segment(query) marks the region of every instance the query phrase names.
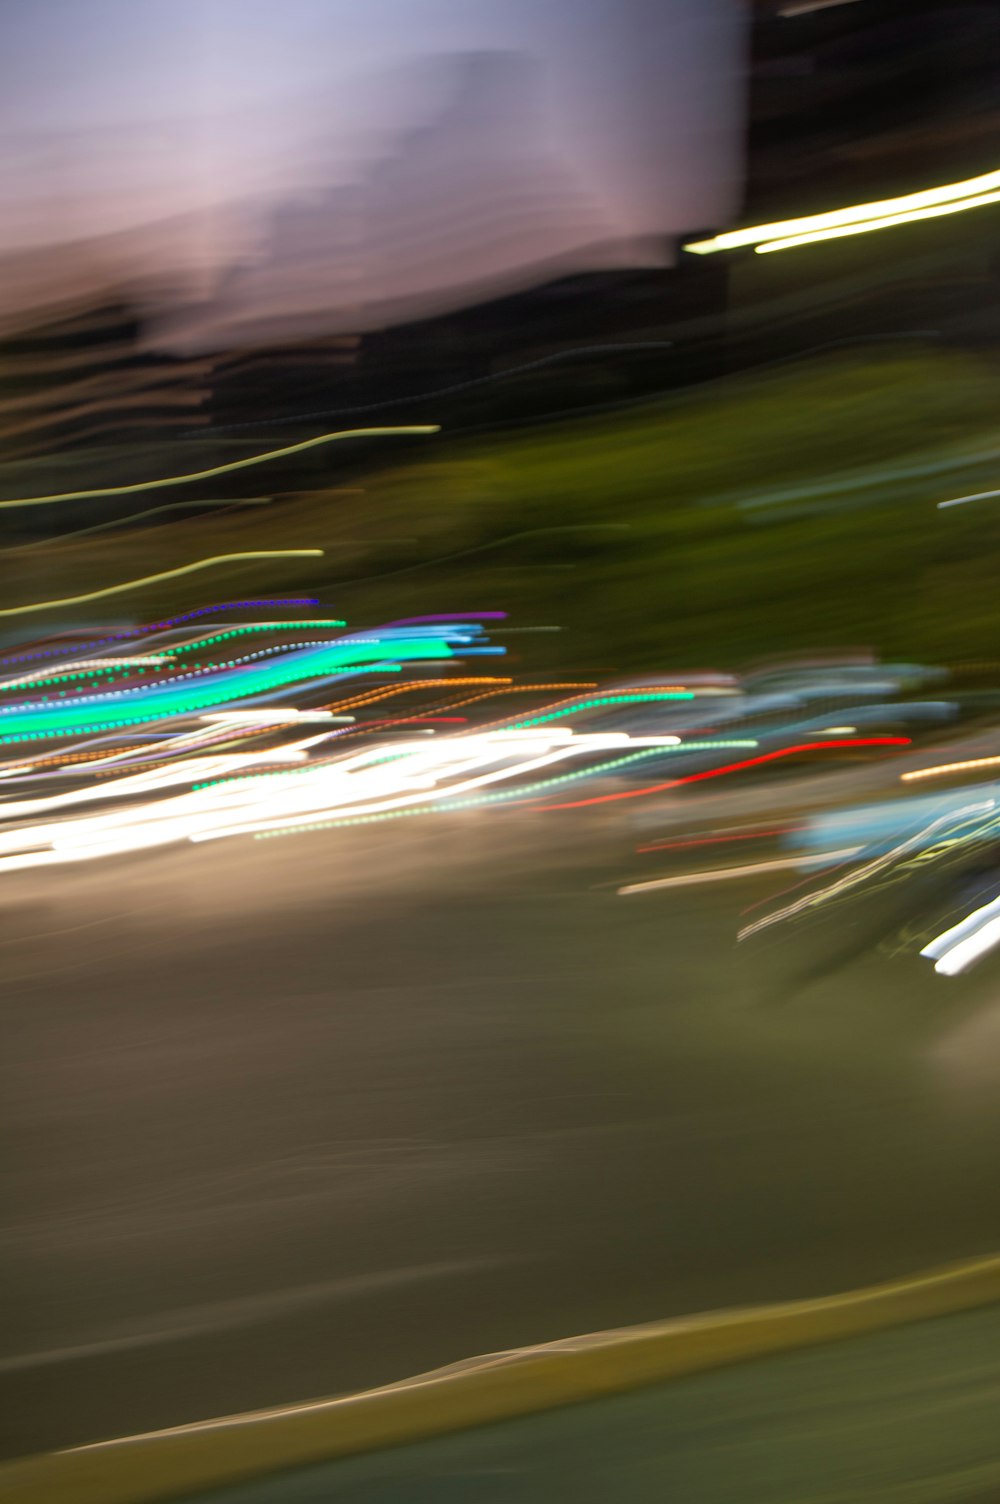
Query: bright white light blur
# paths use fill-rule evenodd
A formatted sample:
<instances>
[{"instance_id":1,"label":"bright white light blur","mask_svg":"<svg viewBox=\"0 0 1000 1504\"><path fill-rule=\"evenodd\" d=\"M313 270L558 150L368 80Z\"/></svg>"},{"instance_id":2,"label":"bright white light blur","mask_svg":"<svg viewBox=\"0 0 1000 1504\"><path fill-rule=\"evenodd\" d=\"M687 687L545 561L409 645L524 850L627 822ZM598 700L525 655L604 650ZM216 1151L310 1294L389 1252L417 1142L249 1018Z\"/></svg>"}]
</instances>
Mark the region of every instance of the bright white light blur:
<instances>
[{"instance_id":1,"label":"bright white light blur","mask_svg":"<svg viewBox=\"0 0 1000 1504\"><path fill-rule=\"evenodd\" d=\"M1000 897L976 910L964 920L945 931L921 950L921 955L935 960L935 971L944 975L957 975L970 967L1000 943Z\"/></svg>"},{"instance_id":2,"label":"bright white light blur","mask_svg":"<svg viewBox=\"0 0 1000 1504\"><path fill-rule=\"evenodd\" d=\"M560 727L493 731L418 739L414 736L308 762L306 752L337 733L322 733L281 748L197 758L126 775L82 789L35 799L10 799L0 805L0 871L79 860L185 840L198 842L310 825L334 818L388 813L465 795L580 756L681 745L675 735L631 737L625 732L576 733ZM126 799L124 808L76 813L76 806ZM292 762L302 766L286 773L255 772L262 765ZM71 809L72 815L29 824L28 817ZM178 785L207 784L174 794Z\"/></svg>"}]
</instances>

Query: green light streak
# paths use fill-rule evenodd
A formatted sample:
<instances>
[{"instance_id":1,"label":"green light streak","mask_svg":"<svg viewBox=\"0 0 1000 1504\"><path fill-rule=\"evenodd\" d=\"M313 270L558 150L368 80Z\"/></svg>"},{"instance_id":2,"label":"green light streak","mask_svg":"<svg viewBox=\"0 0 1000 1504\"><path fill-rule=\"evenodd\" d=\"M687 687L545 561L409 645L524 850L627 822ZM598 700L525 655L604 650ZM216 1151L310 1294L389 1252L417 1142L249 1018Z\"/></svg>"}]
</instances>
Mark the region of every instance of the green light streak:
<instances>
[{"instance_id":1,"label":"green light streak","mask_svg":"<svg viewBox=\"0 0 1000 1504\"><path fill-rule=\"evenodd\" d=\"M159 651L159 657L177 657L183 654L210 646L215 643L253 632L267 632L284 629L298 629L307 632L323 627L342 627L346 625L346 621L339 619L320 619L305 621L260 623L250 624L202 638L174 648L167 648Z\"/></svg>"},{"instance_id":2,"label":"green light streak","mask_svg":"<svg viewBox=\"0 0 1000 1504\"><path fill-rule=\"evenodd\" d=\"M0 691L9 693L29 690L34 687L66 683L76 680L95 678L99 674L120 674L124 678L129 676L120 665L108 664L110 665L58 674L44 673L30 680L22 680L14 684L0 683ZM141 670L137 665L131 672L137 673Z\"/></svg>"},{"instance_id":3,"label":"green light streak","mask_svg":"<svg viewBox=\"0 0 1000 1504\"><path fill-rule=\"evenodd\" d=\"M675 701L688 701L694 698L693 692L685 691L661 691L655 692L598 696L578 701L541 715L511 723L508 729L526 729L585 710L600 706L612 704L628 704L668 700Z\"/></svg>"}]
</instances>

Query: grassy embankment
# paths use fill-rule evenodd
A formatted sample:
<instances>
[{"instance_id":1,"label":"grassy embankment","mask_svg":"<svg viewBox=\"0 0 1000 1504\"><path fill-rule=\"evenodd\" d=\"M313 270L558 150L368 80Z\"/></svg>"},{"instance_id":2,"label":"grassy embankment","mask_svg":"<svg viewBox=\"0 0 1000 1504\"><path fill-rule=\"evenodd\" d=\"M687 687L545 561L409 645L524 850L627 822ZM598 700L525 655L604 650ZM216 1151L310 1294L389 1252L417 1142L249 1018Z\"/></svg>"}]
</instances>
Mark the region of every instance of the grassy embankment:
<instances>
[{"instance_id":1,"label":"grassy embankment","mask_svg":"<svg viewBox=\"0 0 1000 1504\"><path fill-rule=\"evenodd\" d=\"M80 620L151 616L233 596L315 586L353 625L433 610L507 609L515 626L559 625L560 635L512 638L530 668L600 672L697 666L738 667L762 655L840 646L871 646L884 655L922 661L992 658L1000 633L996 548L1000 538L1000 499L941 512L937 500L1000 486L1000 460L975 457L1000 446L996 369L988 358L952 352L884 350L827 357L615 413L504 434L407 441L403 459L345 479L364 494L337 494L338 448L315 451L281 487L301 486L266 507L170 521L130 532L108 532L1 556L5 605L69 595L213 554L258 548L322 547L325 560L260 563L209 571L78 608ZM247 495L267 494L276 477L265 466L245 472ZM136 508L193 494L181 487L135 498ZM46 628L51 618L43 613L9 621ZM183 450L185 466L200 463L195 444ZM815 493L848 480L850 490ZM268 446L241 443L239 454ZM782 491L814 492L781 500ZM900 467L923 473L894 477Z\"/></svg>"}]
</instances>

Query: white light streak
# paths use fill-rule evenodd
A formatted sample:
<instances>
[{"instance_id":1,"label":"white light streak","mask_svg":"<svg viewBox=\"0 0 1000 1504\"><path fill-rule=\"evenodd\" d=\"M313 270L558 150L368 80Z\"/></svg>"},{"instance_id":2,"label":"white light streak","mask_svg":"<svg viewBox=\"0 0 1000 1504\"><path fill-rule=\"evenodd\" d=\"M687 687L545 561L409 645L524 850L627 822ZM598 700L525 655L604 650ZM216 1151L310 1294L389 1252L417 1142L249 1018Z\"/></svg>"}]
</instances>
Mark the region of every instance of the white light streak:
<instances>
[{"instance_id":1,"label":"white light streak","mask_svg":"<svg viewBox=\"0 0 1000 1504\"><path fill-rule=\"evenodd\" d=\"M993 499L1000 496L1000 490L992 490L986 492L969 494L937 503L938 509L946 509L985 499Z\"/></svg>"},{"instance_id":2,"label":"white light streak","mask_svg":"<svg viewBox=\"0 0 1000 1504\"><path fill-rule=\"evenodd\" d=\"M391 812L435 803L529 774L564 760L632 748L677 747L681 739L674 735L631 737L625 732L575 733L561 727L491 731L385 742L356 751L308 761L308 749L330 739L326 731L278 749L192 758L56 795L32 799L12 799L0 804L0 817L10 823L0 830L0 871L81 860L185 840L198 842L310 825L337 817ZM292 718L283 712L250 712L252 725L311 719L308 712ZM124 799L124 809L77 811L77 806ZM298 762L301 766L285 774L253 771L263 765ZM180 787L207 779L207 784L177 792ZM57 817L29 824L38 814Z\"/></svg>"},{"instance_id":3,"label":"white light streak","mask_svg":"<svg viewBox=\"0 0 1000 1504\"><path fill-rule=\"evenodd\" d=\"M778 14L783 18L793 18L815 12L838 7L846 4L857 3L857 0L795 0L795 3L787 4L779 9Z\"/></svg>"},{"instance_id":4,"label":"white light streak","mask_svg":"<svg viewBox=\"0 0 1000 1504\"><path fill-rule=\"evenodd\" d=\"M820 901L825 901L890 867L893 862L902 858L926 844L933 833L949 824L955 824L968 815L994 810L995 800L988 799L938 816L913 835L905 839L895 847L835 881L820 894L807 894L777 911L750 923L738 932L737 940L742 941L764 928L789 918Z\"/></svg>"},{"instance_id":5,"label":"white light streak","mask_svg":"<svg viewBox=\"0 0 1000 1504\"><path fill-rule=\"evenodd\" d=\"M42 683L63 675L110 667L156 666L171 662L167 655L143 655L131 657L109 657L67 661L44 669L37 669L30 673L14 678L3 678L0 682L4 688L11 689L25 684Z\"/></svg>"},{"instance_id":6,"label":"white light streak","mask_svg":"<svg viewBox=\"0 0 1000 1504\"><path fill-rule=\"evenodd\" d=\"M1000 897L976 910L964 920L945 931L921 950L921 955L935 960L935 971L943 975L954 976L969 968L1000 943Z\"/></svg>"},{"instance_id":7,"label":"white light streak","mask_svg":"<svg viewBox=\"0 0 1000 1504\"><path fill-rule=\"evenodd\" d=\"M198 720L208 723L262 725L280 725L310 721L321 722L353 722L355 717L334 715L331 711L321 709L302 711L291 709L249 709L243 710L210 713L199 715Z\"/></svg>"},{"instance_id":8,"label":"white light streak","mask_svg":"<svg viewBox=\"0 0 1000 1504\"><path fill-rule=\"evenodd\" d=\"M659 889L688 886L711 882L736 879L761 873L799 868L846 860L863 849L860 845L830 852L768 860L729 868L714 869L682 874L626 885L617 890L620 896Z\"/></svg>"}]
</instances>

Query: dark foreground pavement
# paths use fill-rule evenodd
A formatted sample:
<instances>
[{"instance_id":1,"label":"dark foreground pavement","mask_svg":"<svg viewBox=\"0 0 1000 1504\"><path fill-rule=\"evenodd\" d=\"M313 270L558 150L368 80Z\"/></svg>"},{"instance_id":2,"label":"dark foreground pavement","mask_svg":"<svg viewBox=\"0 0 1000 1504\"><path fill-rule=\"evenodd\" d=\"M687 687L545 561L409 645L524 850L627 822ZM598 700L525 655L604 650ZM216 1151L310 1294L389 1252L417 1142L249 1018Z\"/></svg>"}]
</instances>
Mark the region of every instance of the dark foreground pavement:
<instances>
[{"instance_id":1,"label":"dark foreground pavement","mask_svg":"<svg viewBox=\"0 0 1000 1504\"><path fill-rule=\"evenodd\" d=\"M616 1397L298 1472L197 1498L191 1504L495 1504L548 1504L559 1499L581 1504L659 1504L668 1499L690 1504L990 1504L1000 1496L1000 1430L996 1417L1000 1383L1000 1309L992 1308L745 1364Z\"/></svg>"},{"instance_id":2,"label":"dark foreground pavement","mask_svg":"<svg viewBox=\"0 0 1000 1504\"><path fill-rule=\"evenodd\" d=\"M1000 1030L995 973L988 965L951 985L922 963L862 951L805 985L762 989L732 940L737 908L768 891L760 882L619 898L607 882L629 866L630 842L618 819L481 815L417 820L261 842L232 842L19 876L0 891L4 1153L0 1247L5 1313L0 1402L5 1456L366 1387L486 1351L695 1310L833 1291L1000 1247Z\"/></svg>"}]
</instances>

